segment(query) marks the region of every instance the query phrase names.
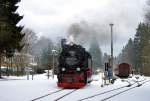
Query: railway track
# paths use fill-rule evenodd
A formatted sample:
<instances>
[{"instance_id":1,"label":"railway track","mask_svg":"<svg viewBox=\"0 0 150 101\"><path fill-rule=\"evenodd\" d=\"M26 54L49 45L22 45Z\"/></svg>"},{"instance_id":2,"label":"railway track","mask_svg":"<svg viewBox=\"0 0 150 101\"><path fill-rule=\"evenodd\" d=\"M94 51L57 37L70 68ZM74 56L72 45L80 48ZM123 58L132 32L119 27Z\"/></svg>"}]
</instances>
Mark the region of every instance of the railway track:
<instances>
[{"instance_id":1,"label":"railway track","mask_svg":"<svg viewBox=\"0 0 150 101\"><path fill-rule=\"evenodd\" d=\"M59 92L63 91L65 89L62 89L55 91L44 95L31 100L29 101L35 101L41 99L50 95L52 95Z\"/></svg>"},{"instance_id":2,"label":"railway track","mask_svg":"<svg viewBox=\"0 0 150 101\"><path fill-rule=\"evenodd\" d=\"M53 101L57 101L65 97L66 96L67 96L74 92L78 90L79 89L76 89L72 90L72 91L68 93L63 95L64 96L59 97Z\"/></svg>"},{"instance_id":3,"label":"railway track","mask_svg":"<svg viewBox=\"0 0 150 101\"><path fill-rule=\"evenodd\" d=\"M150 81L150 80L143 79L145 80L137 81L133 81L135 82L131 84L130 82L128 85L127 85L113 89L109 90L99 93L95 94L91 96L89 96L85 98L77 100L77 101L81 101L90 99L101 95L105 95L111 92L118 91L118 90L122 90L122 91L116 93L112 95L109 95L109 96L102 99L99 101L105 101L114 97L128 91L140 86ZM50 96L54 94L56 94L63 91L68 91L65 89L59 89L61 90L57 90L55 91L44 95L31 100L29 101L35 101L39 100L39 101L44 98ZM51 101L58 101L69 95L78 90L79 89L74 89L70 91L58 97L57 97L53 100ZM130 88L126 89L123 90L122 89L128 87ZM137 84L138 85L134 86L133 85ZM131 87L132 85L134 87Z\"/></svg>"},{"instance_id":4,"label":"railway track","mask_svg":"<svg viewBox=\"0 0 150 101\"><path fill-rule=\"evenodd\" d=\"M57 90L53 92L43 95L29 101L36 101L44 98L57 93L64 91L67 91L64 89L59 89L61 90ZM57 101L72 93L76 91L77 90L79 89L73 89L73 90L59 97L52 101Z\"/></svg>"},{"instance_id":5,"label":"railway track","mask_svg":"<svg viewBox=\"0 0 150 101\"><path fill-rule=\"evenodd\" d=\"M135 82L131 84L130 82L128 85L120 87L113 89L109 90L99 93L95 94L91 96L89 96L85 98L78 100L79 101L87 100L101 95L104 95L111 92L123 89L123 88L130 87L136 84L139 84L131 88L129 88L127 89L122 91L121 93L128 91L130 89L132 89L140 86L144 83L140 83L140 84L138 83L146 80L145 78L144 80L138 81ZM110 96L110 98L105 98L100 101L104 101L111 98L120 94L120 91L118 94Z\"/></svg>"},{"instance_id":6,"label":"railway track","mask_svg":"<svg viewBox=\"0 0 150 101\"><path fill-rule=\"evenodd\" d=\"M105 101L114 97L128 91L138 87L148 82L150 82L150 80L146 80L148 81L143 82L139 85L134 86L125 90L119 92L108 97L102 99L99 101Z\"/></svg>"}]
</instances>

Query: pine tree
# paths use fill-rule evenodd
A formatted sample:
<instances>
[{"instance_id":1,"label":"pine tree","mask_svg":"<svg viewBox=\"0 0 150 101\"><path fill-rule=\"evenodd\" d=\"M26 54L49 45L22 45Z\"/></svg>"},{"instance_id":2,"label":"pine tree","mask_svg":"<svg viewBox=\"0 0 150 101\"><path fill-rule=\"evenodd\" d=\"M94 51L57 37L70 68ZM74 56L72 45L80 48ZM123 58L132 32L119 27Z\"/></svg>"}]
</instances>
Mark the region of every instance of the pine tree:
<instances>
[{"instance_id":1,"label":"pine tree","mask_svg":"<svg viewBox=\"0 0 150 101\"><path fill-rule=\"evenodd\" d=\"M122 49L122 53L117 57L121 59L120 62L121 63L125 63L123 62L128 63L134 67L134 58L135 60L134 55L134 44L131 38L128 40L128 42L124 48Z\"/></svg>"},{"instance_id":2,"label":"pine tree","mask_svg":"<svg viewBox=\"0 0 150 101\"><path fill-rule=\"evenodd\" d=\"M137 31L135 35L134 42L134 50L135 56L134 54L135 58L134 64L135 63L134 65L137 72L138 68L140 68L140 63L141 65L140 60L140 30L139 32L141 24L140 23L137 29Z\"/></svg>"},{"instance_id":3,"label":"pine tree","mask_svg":"<svg viewBox=\"0 0 150 101\"><path fill-rule=\"evenodd\" d=\"M3 11L1 12L0 13L0 26L1 24L0 29L0 48L1 46L0 51L0 79L1 77L1 60L2 56L5 56L9 58L10 57L12 57L16 49L19 51L22 49L23 45L20 44L21 41L24 36L25 35L21 34L21 30L24 28L21 26L16 26L18 23L23 17L24 16L19 16L19 15L16 11L18 7L18 6L15 5L19 2L21 1L19 0L0 0L0 11Z\"/></svg>"},{"instance_id":4,"label":"pine tree","mask_svg":"<svg viewBox=\"0 0 150 101\"><path fill-rule=\"evenodd\" d=\"M142 70L142 71L147 69L150 65L150 60L149 62L150 56L150 52L149 54L150 46L150 25L146 23L140 23L137 29L137 30L134 40L134 44L135 50L134 48L135 52L135 62L137 69ZM149 73L150 75L150 71L149 69Z\"/></svg>"}]
</instances>

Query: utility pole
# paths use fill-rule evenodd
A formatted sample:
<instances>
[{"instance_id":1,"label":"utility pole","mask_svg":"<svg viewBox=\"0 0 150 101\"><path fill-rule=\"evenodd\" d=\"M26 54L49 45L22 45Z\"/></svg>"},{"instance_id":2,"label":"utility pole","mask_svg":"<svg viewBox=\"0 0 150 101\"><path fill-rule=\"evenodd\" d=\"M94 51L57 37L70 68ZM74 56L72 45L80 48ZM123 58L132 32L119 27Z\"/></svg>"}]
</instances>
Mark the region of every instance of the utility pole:
<instances>
[{"instance_id":1,"label":"utility pole","mask_svg":"<svg viewBox=\"0 0 150 101\"><path fill-rule=\"evenodd\" d=\"M52 76L54 80L54 73L55 63L54 56L55 52L54 54L55 51L53 49L53 63Z\"/></svg>"},{"instance_id":2,"label":"utility pole","mask_svg":"<svg viewBox=\"0 0 150 101\"><path fill-rule=\"evenodd\" d=\"M109 24L111 28L111 65L113 71L113 25L115 24L111 23Z\"/></svg>"},{"instance_id":3,"label":"utility pole","mask_svg":"<svg viewBox=\"0 0 150 101\"><path fill-rule=\"evenodd\" d=\"M55 64L55 60L56 50L53 49L52 51L53 57L53 62L52 73L52 77L54 80L54 76Z\"/></svg>"}]
</instances>

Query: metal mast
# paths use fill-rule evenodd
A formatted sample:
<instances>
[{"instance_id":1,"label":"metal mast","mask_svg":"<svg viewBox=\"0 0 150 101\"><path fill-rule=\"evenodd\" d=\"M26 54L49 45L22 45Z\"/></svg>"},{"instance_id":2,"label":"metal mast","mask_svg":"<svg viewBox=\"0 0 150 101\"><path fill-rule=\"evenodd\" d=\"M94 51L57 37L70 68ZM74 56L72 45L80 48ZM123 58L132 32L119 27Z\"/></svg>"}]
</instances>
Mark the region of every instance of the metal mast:
<instances>
[{"instance_id":1,"label":"metal mast","mask_svg":"<svg viewBox=\"0 0 150 101\"><path fill-rule=\"evenodd\" d=\"M115 24L111 23L109 24L111 28L111 65L113 71L113 25Z\"/></svg>"}]
</instances>

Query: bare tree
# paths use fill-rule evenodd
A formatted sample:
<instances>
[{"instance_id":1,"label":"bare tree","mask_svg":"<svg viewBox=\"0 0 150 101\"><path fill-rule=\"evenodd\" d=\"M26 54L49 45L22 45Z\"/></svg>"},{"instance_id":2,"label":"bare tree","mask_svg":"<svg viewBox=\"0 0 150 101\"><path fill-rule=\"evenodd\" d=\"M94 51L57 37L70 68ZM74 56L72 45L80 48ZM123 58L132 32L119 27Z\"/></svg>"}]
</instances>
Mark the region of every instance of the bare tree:
<instances>
[{"instance_id":1,"label":"bare tree","mask_svg":"<svg viewBox=\"0 0 150 101\"><path fill-rule=\"evenodd\" d=\"M22 52L26 53L30 53L34 44L36 43L37 39L36 33L32 30L28 28L25 29L21 32L24 33L25 33L25 37L23 38L22 43L24 44L24 48L23 48Z\"/></svg>"},{"instance_id":2,"label":"bare tree","mask_svg":"<svg viewBox=\"0 0 150 101\"><path fill-rule=\"evenodd\" d=\"M22 48L21 52L15 54L14 58L13 59L14 64L16 65L17 71L17 76L19 73L19 71L22 75L24 67L28 66L31 61L30 60L31 55L30 54L32 50L34 44L36 43L37 39L36 33L32 30L28 28L26 28L22 30L22 33L25 34L25 35L21 43L24 45L23 50Z\"/></svg>"}]
</instances>

